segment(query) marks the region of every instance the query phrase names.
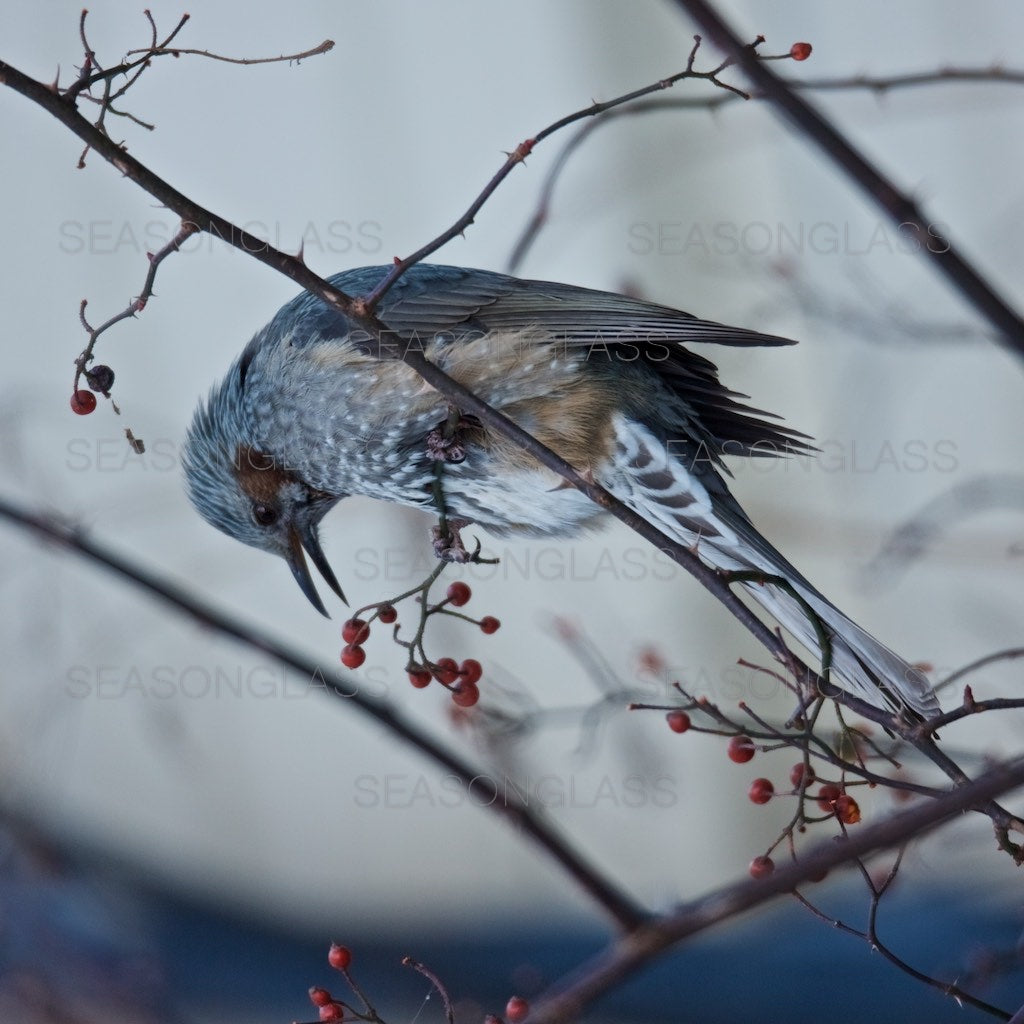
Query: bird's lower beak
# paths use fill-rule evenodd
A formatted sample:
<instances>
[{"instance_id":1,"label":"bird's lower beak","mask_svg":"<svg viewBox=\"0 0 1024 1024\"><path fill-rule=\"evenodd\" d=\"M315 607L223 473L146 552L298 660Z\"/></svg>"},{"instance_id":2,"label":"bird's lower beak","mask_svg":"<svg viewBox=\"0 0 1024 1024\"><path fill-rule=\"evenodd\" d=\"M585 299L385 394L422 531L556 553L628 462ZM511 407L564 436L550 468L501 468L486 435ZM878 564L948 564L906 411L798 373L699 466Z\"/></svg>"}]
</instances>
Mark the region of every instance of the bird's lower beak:
<instances>
[{"instance_id":1,"label":"bird's lower beak","mask_svg":"<svg viewBox=\"0 0 1024 1024\"><path fill-rule=\"evenodd\" d=\"M316 589L305 558L306 553L332 590L336 593L343 603L348 603L320 545L315 524L310 523L292 528L290 549L287 559L290 568L302 592L318 611L326 617L329 615Z\"/></svg>"}]
</instances>

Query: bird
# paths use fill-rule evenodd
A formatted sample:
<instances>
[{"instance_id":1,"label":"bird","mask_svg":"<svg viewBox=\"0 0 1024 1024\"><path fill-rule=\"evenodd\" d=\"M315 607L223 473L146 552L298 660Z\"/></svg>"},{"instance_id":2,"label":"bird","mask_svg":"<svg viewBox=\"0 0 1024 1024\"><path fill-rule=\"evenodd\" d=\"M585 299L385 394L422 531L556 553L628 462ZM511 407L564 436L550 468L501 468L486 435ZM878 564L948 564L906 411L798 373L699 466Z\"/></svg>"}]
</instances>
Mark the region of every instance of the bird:
<instances>
[{"instance_id":1,"label":"bird","mask_svg":"<svg viewBox=\"0 0 1024 1024\"><path fill-rule=\"evenodd\" d=\"M728 489L726 458L782 457L815 451L809 437L750 405L721 382L716 365L691 345L770 347L794 344L789 339L705 320L671 307L620 294L463 267L418 263L396 280L375 309L385 334L373 334L309 291L296 296L259 330L196 411L185 439L182 459L190 499L204 519L231 537L284 558L308 601L326 616L305 555L343 602L345 595L320 545L319 526L326 513L346 496L362 495L438 513L439 494L453 531L434 532L438 554L452 559L467 558L458 529L472 523L495 537L572 537L591 532L608 519L606 511L494 429L459 410L398 357L403 346L414 347L438 367L714 569L751 575L741 586L774 620L815 656L824 659L822 633L828 636L830 682L875 707L920 720L941 711L926 675L866 632L820 593L761 535ZM348 295L367 295L393 267L369 266L344 271L327 280Z\"/></svg>"}]
</instances>

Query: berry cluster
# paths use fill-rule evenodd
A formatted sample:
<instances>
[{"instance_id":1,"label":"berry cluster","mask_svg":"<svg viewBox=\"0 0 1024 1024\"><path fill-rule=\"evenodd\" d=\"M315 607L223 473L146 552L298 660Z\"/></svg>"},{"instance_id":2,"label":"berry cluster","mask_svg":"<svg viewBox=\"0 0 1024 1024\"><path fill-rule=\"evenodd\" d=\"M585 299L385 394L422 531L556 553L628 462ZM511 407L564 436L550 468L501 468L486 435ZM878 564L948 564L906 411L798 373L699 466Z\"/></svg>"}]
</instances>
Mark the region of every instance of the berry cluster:
<instances>
[{"instance_id":1,"label":"berry cluster","mask_svg":"<svg viewBox=\"0 0 1024 1024\"><path fill-rule=\"evenodd\" d=\"M820 780L810 762L806 759L790 769L789 780L792 788L780 795L771 779L764 777L755 778L750 784L747 796L752 803L763 806L779 795L796 796L799 801L799 807L792 821L765 855L754 857L749 866L749 874L755 878L765 878L774 871L775 865L770 854L788 835L792 846L793 831L804 832L808 824L831 821L838 822L842 829L861 822L861 811L856 799L846 792L846 783ZM666 712L666 722L671 731L681 735L695 728L690 711L699 709L711 712L725 725L726 720L708 702L692 702L688 710L676 708ZM727 756L736 764L746 764L755 757L758 747L748 734L736 732L728 735ZM701 728L697 731L723 734L721 729ZM808 808L816 806L822 815L808 815ZM810 787L820 782L820 787L813 793Z\"/></svg>"},{"instance_id":2,"label":"berry cluster","mask_svg":"<svg viewBox=\"0 0 1024 1024\"><path fill-rule=\"evenodd\" d=\"M101 364L84 371L90 390L78 389L73 392L70 402L71 410L78 415L89 415L96 409L97 401L94 391L108 397L114 381L114 372L109 366Z\"/></svg>"},{"instance_id":3,"label":"berry cluster","mask_svg":"<svg viewBox=\"0 0 1024 1024\"><path fill-rule=\"evenodd\" d=\"M351 975L352 953L347 947L332 943L327 956L329 965L342 974L348 986L362 1004L362 1010L334 996L329 989L319 986L311 986L308 991L311 1003L318 1008L319 1021L362 1022L369 1024L383 1024L382 1019L366 994ZM522 1024L527 1018L531 1008L527 1000L514 994L508 1001L505 1008L505 1020L490 1013L484 1019L484 1024ZM453 1020L452 1001L443 984L436 974L425 965L414 960L410 957L403 957L402 965L413 969L428 979L441 998L449 1020Z\"/></svg>"},{"instance_id":4,"label":"berry cluster","mask_svg":"<svg viewBox=\"0 0 1024 1024\"><path fill-rule=\"evenodd\" d=\"M430 605L426 599L431 585L439 574L439 569L421 586L392 600L364 607L343 624L342 635L345 645L341 652L341 661L347 668L358 669L366 660L364 646L370 635L371 625L375 620L394 627L393 640L408 651L409 658L406 669L410 683L418 689L426 688L433 679L449 690L456 707L467 708L477 705L480 695L478 684L483 674L482 666L476 659L468 658L459 663L452 657L442 657L435 660L428 658L423 648L423 636L427 619L434 614L452 615L478 626L485 635L492 635L500 626L500 621L492 616L485 616L478 621L452 609L464 607L472 597L471 588L465 582L457 581L449 584L444 600ZM415 596L421 605L419 626L413 640L401 640L396 604L409 596Z\"/></svg>"},{"instance_id":5,"label":"berry cluster","mask_svg":"<svg viewBox=\"0 0 1024 1024\"><path fill-rule=\"evenodd\" d=\"M313 1005L318 1007L319 1021L367 1020L367 1016L356 1011L341 1000L336 999L328 989L314 985L309 990L309 998ZM343 973L350 986L355 986L348 972L352 957L350 949L332 942L327 959L331 967ZM349 1015L346 1019L346 1010Z\"/></svg>"}]
</instances>

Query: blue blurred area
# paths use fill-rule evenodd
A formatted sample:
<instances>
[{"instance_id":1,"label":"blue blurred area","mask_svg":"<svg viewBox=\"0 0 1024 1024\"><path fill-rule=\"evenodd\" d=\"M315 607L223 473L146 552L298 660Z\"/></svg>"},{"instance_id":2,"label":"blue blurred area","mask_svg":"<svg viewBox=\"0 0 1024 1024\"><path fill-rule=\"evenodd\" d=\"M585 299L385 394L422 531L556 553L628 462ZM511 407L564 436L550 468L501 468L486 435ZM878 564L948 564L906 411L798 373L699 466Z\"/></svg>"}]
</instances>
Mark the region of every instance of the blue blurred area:
<instances>
[{"instance_id":1,"label":"blue blurred area","mask_svg":"<svg viewBox=\"0 0 1024 1024\"><path fill-rule=\"evenodd\" d=\"M342 941L353 950L353 973L387 1020L441 1020L443 1015L425 980L399 963L406 954L426 963L447 984L462 1021L479 1021L485 1012L499 1012L512 992L529 998L600 951L608 937L603 931L560 931L505 917L496 918L485 932L438 930L385 939L371 934L297 935L230 909L196 903L137 876L133 870L95 856L60 850L20 825L2 830L4 856L0 862L0 1020L28 1024L58 1021L284 1021L316 1019L305 993L314 984L345 998L344 982L325 960L330 941ZM742 1020L801 1022L960 1022L993 1018L940 994L895 969L862 941L839 932L790 901L765 913L723 926L656 963L589 1010L584 1020L715 1023ZM884 940L918 969L946 979L963 979L967 971L1017 946L1021 928L1021 908L992 901L972 905L941 891L911 896L895 892L883 901L879 929ZM816 889L830 915L861 925L868 905L858 879L849 876ZM1024 999L1020 971L970 983L977 995L1012 1012ZM401 898L414 903L416 893L400 893Z\"/></svg>"}]
</instances>

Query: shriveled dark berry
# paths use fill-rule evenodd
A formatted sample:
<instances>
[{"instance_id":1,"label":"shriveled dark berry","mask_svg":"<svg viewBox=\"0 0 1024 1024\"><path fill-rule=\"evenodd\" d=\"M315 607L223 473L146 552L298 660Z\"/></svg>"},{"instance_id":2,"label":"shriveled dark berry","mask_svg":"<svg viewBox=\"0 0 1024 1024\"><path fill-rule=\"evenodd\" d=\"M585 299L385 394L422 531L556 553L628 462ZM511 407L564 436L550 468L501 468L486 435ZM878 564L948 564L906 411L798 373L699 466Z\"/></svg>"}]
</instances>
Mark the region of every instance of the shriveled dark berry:
<instances>
[{"instance_id":1,"label":"shriveled dark berry","mask_svg":"<svg viewBox=\"0 0 1024 1024\"><path fill-rule=\"evenodd\" d=\"M85 370L85 376L89 387L94 391L102 393L106 393L110 391L114 382L115 377L114 372L109 365L100 364Z\"/></svg>"}]
</instances>

